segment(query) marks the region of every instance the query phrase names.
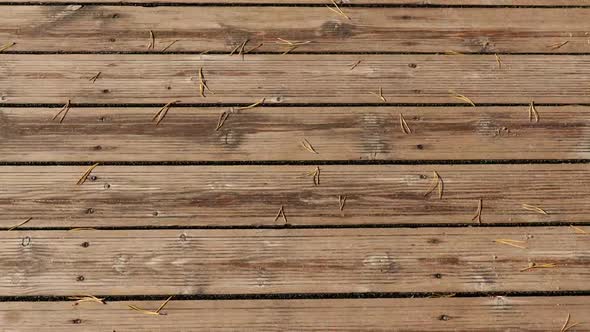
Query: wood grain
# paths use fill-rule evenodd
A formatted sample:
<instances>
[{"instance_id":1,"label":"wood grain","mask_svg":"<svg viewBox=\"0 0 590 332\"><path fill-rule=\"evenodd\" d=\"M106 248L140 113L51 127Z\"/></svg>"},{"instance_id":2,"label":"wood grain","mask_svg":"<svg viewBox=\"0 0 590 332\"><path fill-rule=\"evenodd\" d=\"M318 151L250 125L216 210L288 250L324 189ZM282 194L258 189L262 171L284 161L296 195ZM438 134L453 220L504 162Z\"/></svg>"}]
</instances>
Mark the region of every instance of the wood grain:
<instances>
[{"instance_id":1,"label":"wood grain","mask_svg":"<svg viewBox=\"0 0 590 332\"><path fill-rule=\"evenodd\" d=\"M528 120L528 106L509 107L478 107L475 111L470 107L287 107L268 108L262 107L231 114L220 129L216 130L220 115L230 108L172 108L160 125L155 126L151 119L159 108L71 108L62 124L50 119L60 110L55 108L0 108L0 161L245 161L268 160L363 160L371 159L390 160L559 159L590 159L590 108L586 106L536 106L541 119L537 124ZM413 132L405 135L400 126L401 113ZM312 153L302 147L303 138L307 140L318 153Z\"/></svg>"},{"instance_id":2,"label":"wood grain","mask_svg":"<svg viewBox=\"0 0 590 332\"><path fill-rule=\"evenodd\" d=\"M113 295L307 293L396 292L455 292L588 290L590 235L578 234L568 227L496 228L359 229L201 230L94 231L13 231L0 233L0 263L3 273L0 279L0 295L57 295L106 294ZM496 243L495 239L511 239L525 241L526 250ZM556 268L545 268L523 271L531 262L556 264Z\"/></svg>"},{"instance_id":3,"label":"wood grain","mask_svg":"<svg viewBox=\"0 0 590 332\"><path fill-rule=\"evenodd\" d=\"M479 199L483 200L482 223L523 223L550 222L567 224L588 221L590 192L589 170L587 164L538 165L416 165L320 166L320 185L315 187L310 174L316 166L98 166L84 185L75 185L88 166L5 166L0 168L0 226L7 228L33 217L24 227L79 227L180 226L223 226L284 225L282 218L274 221L280 207L284 206L289 225L417 224L476 224L473 220ZM425 197L433 182L433 171L438 171L444 182L443 199L439 199L437 190ZM545 210L547 215L524 209L521 204L529 204ZM339 209L339 195L347 198L343 211Z\"/></svg>"},{"instance_id":4,"label":"wood grain","mask_svg":"<svg viewBox=\"0 0 590 332\"><path fill-rule=\"evenodd\" d=\"M5 74L0 79L0 103L65 103L69 98L74 103L166 103L177 100L187 103L234 103L251 104L265 97L265 103L369 103L377 105L384 103L374 94L381 88L388 103L466 103L453 97L449 90L469 97L476 103L529 103L532 99L539 103L590 103L590 95L585 84L590 76L590 57L566 55L519 55L503 56L504 69L499 69L494 55L457 56L449 55L252 55L243 61L238 57L222 55L40 55L4 54L0 56L0 66ZM200 67L204 67L204 75L213 93L204 98L199 95L199 82L197 74ZM350 71L350 65L359 59L365 63ZM94 83L88 79L101 71L101 78Z\"/></svg>"},{"instance_id":5,"label":"wood grain","mask_svg":"<svg viewBox=\"0 0 590 332\"><path fill-rule=\"evenodd\" d=\"M430 5L445 6L458 6L463 5L486 6L562 6L567 7L586 6L590 5L588 0L343 0L337 2L341 4L343 9L347 9L347 4L358 5L411 5L426 6ZM181 3L196 5L208 5L212 4L229 6L238 4L241 5L275 5L279 2L275 0L126 0L122 1L118 0L104 0L100 3L135 4ZM328 5L332 2L324 0L290 0L286 1L281 1L279 5ZM0 3L39 3L39 2L28 0L1 0ZM46 0L41 3L57 4L65 2L61 0ZM87 3L97 3L93 0L78 0L74 2L81 4Z\"/></svg>"},{"instance_id":6,"label":"wood grain","mask_svg":"<svg viewBox=\"0 0 590 332\"><path fill-rule=\"evenodd\" d=\"M363 8L345 8L350 21L323 7L260 7L255 9L239 7L158 7L65 5L61 6L5 6L0 13L0 22L4 23L0 31L0 40L17 42L9 51L89 52L94 51L127 51L146 52L150 39L149 31L154 31L156 42L153 51L158 53L175 41L166 51L197 52L210 51L229 52L248 38L247 50L263 43L256 51L269 52L284 52L290 48L277 43L277 38L313 42L297 48L291 53L306 52L446 52L451 50L461 52L506 53L590 53L589 37L590 23L586 18L590 15L590 8ZM565 41L569 42L558 49L551 46Z\"/></svg>"},{"instance_id":7,"label":"wood grain","mask_svg":"<svg viewBox=\"0 0 590 332\"><path fill-rule=\"evenodd\" d=\"M154 331L158 330L175 331L234 331L238 330L259 331L498 331L516 330L537 331L559 331L567 316L571 314L571 323L583 323L571 331L590 331L586 315L590 309L588 297L490 297L486 298L428 298L406 299L362 299L280 300L170 301L163 311L166 315L151 318L128 309L129 304L153 310L160 305L161 301L110 302L106 305L87 303L75 306L70 302L4 302L0 308L0 324L9 331L53 331L57 330L80 331Z\"/></svg>"}]
</instances>

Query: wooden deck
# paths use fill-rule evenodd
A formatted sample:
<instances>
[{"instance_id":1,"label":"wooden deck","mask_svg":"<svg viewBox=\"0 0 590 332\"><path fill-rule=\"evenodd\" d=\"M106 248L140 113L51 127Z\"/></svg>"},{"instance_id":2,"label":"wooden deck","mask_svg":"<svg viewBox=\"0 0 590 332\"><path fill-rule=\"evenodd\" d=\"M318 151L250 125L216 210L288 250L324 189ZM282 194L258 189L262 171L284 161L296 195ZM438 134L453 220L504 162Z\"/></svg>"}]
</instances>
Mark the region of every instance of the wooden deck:
<instances>
[{"instance_id":1,"label":"wooden deck","mask_svg":"<svg viewBox=\"0 0 590 332\"><path fill-rule=\"evenodd\" d=\"M0 0L0 272L0 331L586 331L590 328L590 0L347 0L334 5L330 0L106 0L48 1Z\"/></svg>"}]
</instances>

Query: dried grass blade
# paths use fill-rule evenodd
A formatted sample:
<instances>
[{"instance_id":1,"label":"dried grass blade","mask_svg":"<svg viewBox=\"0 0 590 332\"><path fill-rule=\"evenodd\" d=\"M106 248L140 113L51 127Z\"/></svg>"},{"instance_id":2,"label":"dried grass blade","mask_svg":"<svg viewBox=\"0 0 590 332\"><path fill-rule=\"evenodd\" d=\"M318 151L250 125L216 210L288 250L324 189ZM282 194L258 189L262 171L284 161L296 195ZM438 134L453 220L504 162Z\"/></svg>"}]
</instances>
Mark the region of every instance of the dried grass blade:
<instances>
[{"instance_id":1,"label":"dried grass blade","mask_svg":"<svg viewBox=\"0 0 590 332\"><path fill-rule=\"evenodd\" d=\"M85 182L87 178L96 167L99 166L99 163L95 163L87 169L77 182L77 185L81 185Z\"/></svg>"},{"instance_id":2,"label":"dried grass blade","mask_svg":"<svg viewBox=\"0 0 590 332\"><path fill-rule=\"evenodd\" d=\"M348 70L352 70L356 68L362 61L363 60L359 60L357 61L351 65L350 64L350 69Z\"/></svg>"},{"instance_id":3,"label":"dried grass blade","mask_svg":"<svg viewBox=\"0 0 590 332\"><path fill-rule=\"evenodd\" d=\"M161 310L168 304L173 297L174 296L171 296L161 304L155 312L159 314L160 314Z\"/></svg>"},{"instance_id":4,"label":"dried grass blade","mask_svg":"<svg viewBox=\"0 0 590 332\"><path fill-rule=\"evenodd\" d=\"M373 92L369 92L372 94L376 96L383 102L387 102L386 98L384 97L382 92L382 88L380 87L378 91L378 93Z\"/></svg>"},{"instance_id":5,"label":"dried grass blade","mask_svg":"<svg viewBox=\"0 0 590 332\"><path fill-rule=\"evenodd\" d=\"M238 108L235 110L238 111L243 110L250 109L254 108L264 103L265 99L265 98L260 99L262 100L257 101L257 102L247 106Z\"/></svg>"},{"instance_id":6,"label":"dried grass blade","mask_svg":"<svg viewBox=\"0 0 590 332\"><path fill-rule=\"evenodd\" d=\"M502 61L500 57L499 58L498 54L494 54L495 56L496 61L498 65L498 68L501 69L502 69Z\"/></svg>"},{"instance_id":7,"label":"dried grass blade","mask_svg":"<svg viewBox=\"0 0 590 332\"><path fill-rule=\"evenodd\" d=\"M0 52L2 52L14 46L15 44L16 46L16 42L10 42L5 44L1 46L0 47Z\"/></svg>"},{"instance_id":8,"label":"dried grass blade","mask_svg":"<svg viewBox=\"0 0 590 332\"><path fill-rule=\"evenodd\" d=\"M199 76L200 92L201 97L205 98L206 97L205 92L205 90L209 91L210 93L215 94L208 86L206 81L204 77L203 71L203 67L200 67L198 73Z\"/></svg>"},{"instance_id":9,"label":"dried grass blade","mask_svg":"<svg viewBox=\"0 0 590 332\"><path fill-rule=\"evenodd\" d=\"M575 233L581 234L585 234L590 235L590 232L588 232L581 228L573 225L571 225L569 226L577 232Z\"/></svg>"},{"instance_id":10,"label":"dried grass blade","mask_svg":"<svg viewBox=\"0 0 590 332\"><path fill-rule=\"evenodd\" d=\"M472 219L472 221L477 221L480 225L482 222L481 217L483 206L483 201L484 200L480 199L478 201L478 207L476 213Z\"/></svg>"},{"instance_id":11,"label":"dried grass blade","mask_svg":"<svg viewBox=\"0 0 590 332\"><path fill-rule=\"evenodd\" d=\"M177 101L172 101L163 106L157 113L153 116L152 121L156 121L156 125L160 125L158 124L162 121L173 104L180 102L181 101L175 100Z\"/></svg>"},{"instance_id":12,"label":"dried grass blade","mask_svg":"<svg viewBox=\"0 0 590 332\"><path fill-rule=\"evenodd\" d=\"M137 311L143 314L150 315L163 315L163 314L155 312L155 311L146 310L142 308L129 304L131 305L128 305L129 308L135 311Z\"/></svg>"},{"instance_id":13,"label":"dried grass blade","mask_svg":"<svg viewBox=\"0 0 590 332\"><path fill-rule=\"evenodd\" d=\"M258 46L253 47L248 50L247 50L243 53L246 54L250 53L259 48L263 46L265 44L261 43L257 45Z\"/></svg>"},{"instance_id":14,"label":"dried grass blade","mask_svg":"<svg viewBox=\"0 0 590 332\"><path fill-rule=\"evenodd\" d=\"M430 187L424 195L424 197L428 196L431 193L436 189L438 188L439 198L440 199L442 199L444 191L444 182L438 173L439 172L433 171L433 179L432 183Z\"/></svg>"},{"instance_id":15,"label":"dried grass blade","mask_svg":"<svg viewBox=\"0 0 590 332\"><path fill-rule=\"evenodd\" d=\"M175 40L171 42L171 43L161 50L161 52L165 52L166 51L177 42L180 40Z\"/></svg>"},{"instance_id":16,"label":"dried grass blade","mask_svg":"<svg viewBox=\"0 0 590 332\"><path fill-rule=\"evenodd\" d=\"M148 50L152 49L153 50L155 46L155 36L152 30L149 30L150 37L150 41L147 48Z\"/></svg>"},{"instance_id":17,"label":"dried grass blade","mask_svg":"<svg viewBox=\"0 0 590 332\"><path fill-rule=\"evenodd\" d=\"M552 44L546 47L553 49L551 50L554 50L558 49L564 46L569 43L569 39L568 41L561 42L553 44Z\"/></svg>"},{"instance_id":18,"label":"dried grass blade","mask_svg":"<svg viewBox=\"0 0 590 332\"><path fill-rule=\"evenodd\" d=\"M530 211L534 211L540 213L540 214L549 215L546 211L536 206L531 205L527 204L522 204L522 208Z\"/></svg>"},{"instance_id":19,"label":"dried grass blade","mask_svg":"<svg viewBox=\"0 0 590 332\"><path fill-rule=\"evenodd\" d=\"M525 241L521 241L508 239L495 239L494 242L511 246L518 248L525 249L528 247L517 244L518 243L526 243Z\"/></svg>"},{"instance_id":20,"label":"dried grass blade","mask_svg":"<svg viewBox=\"0 0 590 332\"><path fill-rule=\"evenodd\" d=\"M33 219L34 218L30 217L29 218L22 222L9 228L8 230L7 228L7 231L11 231L27 223Z\"/></svg>"},{"instance_id":21,"label":"dried grass blade","mask_svg":"<svg viewBox=\"0 0 590 332\"><path fill-rule=\"evenodd\" d=\"M52 120L55 120L61 113L62 115L62 116L59 121L59 123L63 123L64 120L70 108L71 102L72 101L68 100L61 110L53 116Z\"/></svg>"},{"instance_id":22,"label":"dried grass blade","mask_svg":"<svg viewBox=\"0 0 590 332\"><path fill-rule=\"evenodd\" d=\"M563 332L565 330L569 323L571 316L572 315L568 313L567 317L565 322L560 330L560 332Z\"/></svg>"},{"instance_id":23,"label":"dried grass blade","mask_svg":"<svg viewBox=\"0 0 590 332\"><path fill-rule=\"evenodd\" d=\"M315 153L313 154L318 154L318 153L307 139L304 138L301 142L301 146L302 146L307 150L310 152Z\"/></svg>"},{"instance_id":24,"label":"dried grass blade","mask_svg":"<svg viewBox=\"0 0 590 332\"><path fill-rule=\"evenodd\" d=\"M451 90L449 90L449 92L453 98L463 101L467 103L468 103L474 107L476 107L475 103L469 98L463 95L458 93Z\"/></svg>"},{"instance_id":25,"label":"dried grass blade","mask_svg":"<svg viewBox=\"0 0 590 332\"><path fill-rule=\"evenodd\" d=\"M282 216L283 219L286 225L287 222L287 219L284 211L284 207L282 204L281 206L275 218L274 217L274 222L275 222Z\"/></svg>"},{"instance_id":26,"label":"dried grass blade","mask_svg":"<svg viewBox=\"0 0 590 332\"><path fill-rule=\"evenodd\" d=\"M444 52L446 53L444 54L449 55L464 55L463 53L452 50L448 50Z\"/></svg>"},{"instance_id":27,"label":"dried grass blade","mask_svg":"<svg viewBox=\"0 0 590 332\"><path fill-rule=\"evenodd\" d=\"M539 121L539 114L535 107L534 102L535 101L531 101L528 112L529 112L529 121L532 122L538 123Z\"/></svg>"},{"instance_id":28,"label":"dried grass blade","mask_svg":"<svg viewBox=\"0 0 590 332\"><path fill-rule=\"evenodd\" d=\"M75 300L76 304L75 302L76 305L80 303L87 302L93 302L100 303L106 305L106 302L104 298L99 298L95 296L91 295L84 295L82 296L78 296L68 297L68 299L73 300Z\"/></svg>"},{"instance_id":29,"label":"dried grass blade","mask_svg":"<svg viewBox=\"0 0 590 332\"><path fill-rule=\"evenodd\" d=\"M339 195L338 199L339 201L339 210L342 211L343 211L344 207L346 202L347 196Z\"/></svg>"},{"instance_id":30,"label":"dried grass blade","mask_svg":"<svg viewBox=\"0 0 590 332\"><path fill-rule=\"evenodd\" d=\"M217 126L215 130L215 131L219 131L219 129L223 126L225 122L234 111L234 108L230 108L230 110L224 111L220 116L218 120Z\"/></svg>"},{"instance_id":31,"label":"dried grass blade","mask_svg":"<svg viewBox=\"0 0 590 332\"><path fill-rule=\"evenodd\" d=\"M333 8L327 5L326 7L336 13L344 17L349 20L351 20L351 18L345 14L342 10L334 0L331 0L332 4L336 7L334 8Z\"/></svg>"},{"instance_id":32,"label":"dried grass blade","mask_svg":"<svg viewBox=\"0 0 590 332\"><path fill-rule=\"evenodd\" d=\"M320 172L321 172L319 167L316 167L314 170L308 173L308 176L312 176L313 178L313 182L315 186L321 185L320 184Z\"/></svg>"},{"instance_id":33,"label":"dried grass blade","mask_svg":"<svg viewBox=\"0 0 590 332\"><path fill-rule=\"evenodd\" d=\"M399 118L400 122L400 126L403 133L407 135L412 133L412 131L404 118L402 113L400 113Z\"/></svg>"},{"instance_id":34,"label":"dried grass blade","mask_svg":"<svg viewBox=\"0 0 590 332\"><path fill-rule=\"evenodd\" d=\"M95 83L96 80L100 77L101 73L100 70L99 72L89 79L89 81L92 81L90 82Z\"/></svg>"}]
</instances>

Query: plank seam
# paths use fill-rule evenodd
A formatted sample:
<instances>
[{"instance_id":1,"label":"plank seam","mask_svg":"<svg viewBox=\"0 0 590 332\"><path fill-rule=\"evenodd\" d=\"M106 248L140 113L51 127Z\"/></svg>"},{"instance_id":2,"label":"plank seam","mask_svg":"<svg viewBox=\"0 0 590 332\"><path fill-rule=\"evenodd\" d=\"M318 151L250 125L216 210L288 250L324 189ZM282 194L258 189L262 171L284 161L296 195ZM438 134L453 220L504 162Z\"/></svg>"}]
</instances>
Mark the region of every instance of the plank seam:
<instances>
[{"instance_id":1,"label":"plank seam","mask_svg":"<svg viewBox=\"0 0 590 332\"><path fill-rule=\"evenodd\" d=\"M156 2L147 3L137 2L83 2L69 1L57 2L29 1L27 2L0 2L0 6L62 6L73 5L96 6L113 6L122 7L126 6L143 7L171 7L175 6L180 7L325 7L327 4L310 4L292 3L288 2L284 3L215 3L207 2L197 3L175 2L164 2L160 3ZM482 8L486 9L503 8L535 8L548 9L571 8L575 9L580 8L590 8L590 5L487 5L435 4L338 4L342 8Z\"/></svg>"},{"instance_id":2,"label":"plank seam","mask_svg":"<svg viewBox=\"0 0 590 332\"><path fill-rule=\"evenodd\" d=\"M68 51L36 51L3 51L2 54L23 55L203 55L203 52L207 51L207 55L230 55L229 51L210 51L206 50L184 51L168 51L164 52L158 51ZM445 52L415 52L393 51L295 51L289 53L300 55L445 55ZM532 55L555 56L589 56L590 52L496 52L462 52L461 56L480 55L521 55L525 56ZM285 51L253 51L247 56L258 55L283 55Z\"/></svg>"}]
</instances>

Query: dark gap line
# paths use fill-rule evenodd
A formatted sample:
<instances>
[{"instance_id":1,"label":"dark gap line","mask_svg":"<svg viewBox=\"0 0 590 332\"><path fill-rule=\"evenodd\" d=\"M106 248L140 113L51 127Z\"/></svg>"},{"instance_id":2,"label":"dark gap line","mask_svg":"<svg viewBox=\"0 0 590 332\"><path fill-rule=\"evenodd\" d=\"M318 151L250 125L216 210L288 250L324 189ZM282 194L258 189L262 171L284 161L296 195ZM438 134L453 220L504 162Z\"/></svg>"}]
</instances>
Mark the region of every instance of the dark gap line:
<instances>
[{"instance_id":1,"label":"dark gap line","mask_svg":"<svg viewBox=\"0 0 590 332\"><path fill-rule=\"evenodd\" d=\"M179 294L145 295L112 295L92 294L103 299L107 302L136 301L158 301L165 300L172 295L174 301L207 300L310 300L337 299L383 299L434 298L448 296L452 296L452 298L468 298L491 297L501 296L506 297L558 297L569 296L573 297L586 296L590 296L590 290L565 290L561 291L506 291L484 292L378 292L328 293L287 293L265 294ZM42 296L0 296L0 302L41 302L74 301L65 296L40 295Z\"/></svg>"},{"instance_id":2,"label":"dark gap line","mask_svg":"<svg viewBox=\"0 0 590 332\"><path fill-rule=\"evenodd\" d=\"M229 55L230 51L209 51L205 54L202 53L207 50L187 51L169 51L165 52L153 51L86 51L82 50L66 51L13 51L7 50L0 53L3 54L26 55L120 55ZM294 51L289 54L304 55L445 55L445 51L435 52L420 52L398 51ZM461 55L516 55L531 56L535 55L554 56L589 56L590 52L565 52L561 53L553 52L493 52L461 52ZM246 58L252 55L283 55L284 51L257 51L246 54Z\"/></svg>"},{"instance_id":3,"label":"dark gap line","mask_svg":"<svg viewBox=\"0 0 590 332\"><path fill-rule=\"evenodd\" d=\"M241 230L272 229L276 230L285 229L373 229L377 228L382 229L402 229L435 228L446 228L450 229L465 228L505 228L510 227L515 228L568 227L572 225L584 227L590 226L590 220L583 222L541 222L519 223L496 223L484 224L466 223L441 223L389 224L349 224L297 225L290 224L272 225L245 225L211 226L190 226L182 225L160 226L149 225L143 226L108 226L89 227L99 231L157 230ZM78 227L19 227L14 231L69 231ZM5 231L9 229L8 227L0 227L0 231Z\"/></svg>"},{"instance_id":4,"label":"dark gap line","mask_svg":"<svg viewBox=\"0 0 590 332\"><path fill-rule=\"evenodd\" d=\"M324 7L328 4L322 4L308 3L308 4L288 2L282 3L220 3L208 2L196 3L174 2L174 1L158 3L158 2L147 3L137 2L78 2L72 1L50 2L39 1L13 2L0 2L0 6L58 6L73 5L96 6L117 6L122 7L126 6L145 7L172 7L176 6L181 7L311 7ZM504 8L512 8L516 9L521 8L560 9L569 9L590 8L590 5L500 5L468 4L366 4L338 4L342 8L485 8L489 9Z\"/></svg>"}]
</instances>

